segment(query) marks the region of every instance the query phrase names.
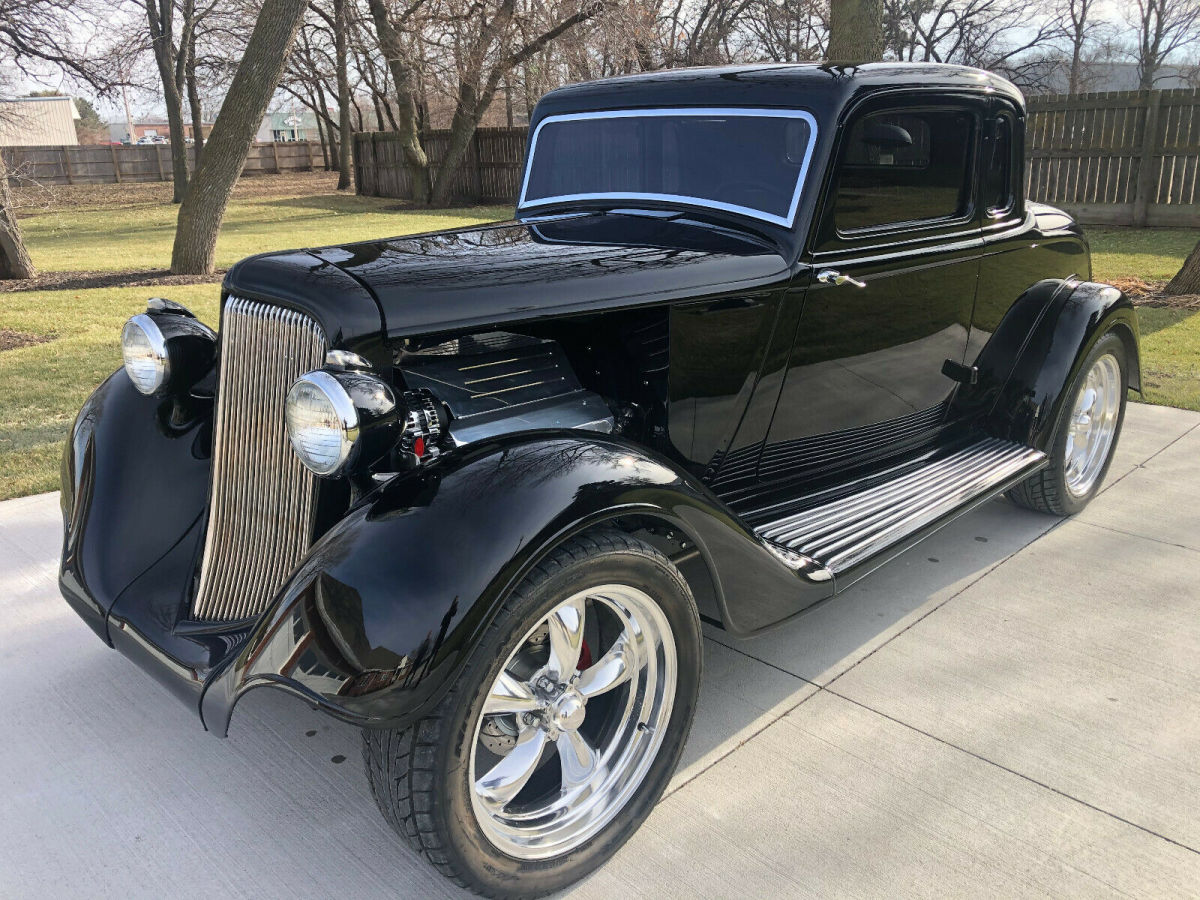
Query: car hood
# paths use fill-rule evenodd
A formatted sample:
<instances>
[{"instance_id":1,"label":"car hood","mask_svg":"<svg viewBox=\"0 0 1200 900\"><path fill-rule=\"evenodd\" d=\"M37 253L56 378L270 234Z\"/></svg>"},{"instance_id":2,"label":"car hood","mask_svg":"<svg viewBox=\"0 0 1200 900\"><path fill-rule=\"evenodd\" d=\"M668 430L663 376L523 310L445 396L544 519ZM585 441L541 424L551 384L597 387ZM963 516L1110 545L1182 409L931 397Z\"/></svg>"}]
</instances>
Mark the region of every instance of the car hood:
<instances>
[{"instance_id":1,"label":"car hood","mask_svg":"<svg viewBox=\"0 0 1200 900\"><path fill-rule=\"evenodd\" d=\"M637 306L769 285L780 280L788 265L775 249L749 236L695 222L610 213L577 215L549 220L505 223L311 250L309 254L351 276L377 299L385 335L391 338L526 321L581 312Z\"/></svg>"}]
</instances>

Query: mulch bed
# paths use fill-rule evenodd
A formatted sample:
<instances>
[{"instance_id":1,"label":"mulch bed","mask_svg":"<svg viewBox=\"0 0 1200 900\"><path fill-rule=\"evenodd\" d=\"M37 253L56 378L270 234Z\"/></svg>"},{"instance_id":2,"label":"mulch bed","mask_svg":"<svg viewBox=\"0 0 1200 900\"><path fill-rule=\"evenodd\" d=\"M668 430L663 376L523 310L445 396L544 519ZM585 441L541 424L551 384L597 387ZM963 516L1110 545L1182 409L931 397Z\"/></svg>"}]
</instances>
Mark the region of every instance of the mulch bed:
<instances>
[{"instance_id":1,"label":"mulch bed","mask_svg":"<svg viewBox=\"0 0 1200 900\"><path fill-rule=\"evenodd\" d=\"M1126 294L1135 305L1141 306L1180 309L1200 309L1200 295L1193 294L1185 295L1168 295L1163 293L1167 281L1147 281L1137 278L1114 279L1111 283Z\"/></svg>"},{"instance_id":2,"label":"mulch bed","mask_svg":"<svg viewBox=\"0 0 1200 900\"><path fill-rule=\"evenodd\" d=\"M131 271L65 271L41 273L33 279L21 280L0 280L0 293L11 292L24 292L38 290L80 290L97 288L170 286L218 283L222 280L224 270L220 270L212 275L175 275L166 270L135 270Z\"/></svg>"},{"instance_id":3,"label":"mulch bed","mask_svg":"<svg viewBox=\"0 0 1200 900\"><path fill-rule=\"evenodd\" d=\"M42 335L20 332L7 329L0 329L0 352L51 341L55 339L53 335Z\"/></svg>"}]
</instances>

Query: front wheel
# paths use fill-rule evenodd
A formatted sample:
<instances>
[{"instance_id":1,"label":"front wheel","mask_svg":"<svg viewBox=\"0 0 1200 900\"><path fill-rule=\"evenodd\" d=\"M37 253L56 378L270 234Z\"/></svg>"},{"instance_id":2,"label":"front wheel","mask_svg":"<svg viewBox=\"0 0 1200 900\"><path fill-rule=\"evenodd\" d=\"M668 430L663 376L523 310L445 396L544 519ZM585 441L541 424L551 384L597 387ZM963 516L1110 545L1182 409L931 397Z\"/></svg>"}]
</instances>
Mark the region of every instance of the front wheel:
<instances>
[{"instance_id":1,"label":"front wheel","mask_svg":"<svg viewBox=\"0 0 1200 900\"><path fill-rule=\"evenodd\" d=\"M1010 498L1022 506L1057 515L1072 515L1082 510L1098 491L1111 463L1123 422L1128 391L1127 355L1125 345L1118 335L1110 332L1099 340L1085 360L1069 390L1057 423L1049 465L1009 492Z\"/></svg>"},{"instance_id":2,"label":"front wheel","mask_svg":"<svg viewBox=\"0 0 1200 900\"><path fill-rule=\"evenodd\" d=\"M454 688L432 715L401 731L363 731L364 759L373 794L385 817L414 847L457 883L489 896L532 896L553 892L586 875L614 853L649 814L673 772L691 724L700 679L701 642L698 612L686 583L671 562L651 545L621 532L604 531L576 537L547 557L508 599Z\"/></svg>"}]
</instances>

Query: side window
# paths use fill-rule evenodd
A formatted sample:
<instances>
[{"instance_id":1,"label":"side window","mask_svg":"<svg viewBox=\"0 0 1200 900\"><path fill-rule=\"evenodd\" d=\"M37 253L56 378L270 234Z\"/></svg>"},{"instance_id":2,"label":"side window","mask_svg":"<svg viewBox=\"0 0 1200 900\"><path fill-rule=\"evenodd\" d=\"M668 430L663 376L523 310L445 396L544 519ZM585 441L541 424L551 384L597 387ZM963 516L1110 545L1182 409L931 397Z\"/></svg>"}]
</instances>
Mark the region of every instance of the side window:
<instances>
[{"instance_id":1,"label":"side window","mask_svg":"<svg viewBox=\"0 0 1200 900\"><path fill-rule=\"evenodd\" d=\"M988 214L994 216L1000 216L1012 209L1015 197L1013 181L1013 123L1010 116L1002 115L990 121L988 146L986 151L981 182L981 200Z\"/></svg>"},{"instance_id":2,"label":"side window","mask_svg":"<svg viewBox=\"0 0 1200 900\"><path fill-rule=\"evenodd\" d=\"M965 215L969 204L969 175L974 117L963 109L930 109L898 112L892 111L867 114L852 124L840 156L833 218L838 232L845 233L891 225L949 219Z\"/></svg>"}]
</instances>

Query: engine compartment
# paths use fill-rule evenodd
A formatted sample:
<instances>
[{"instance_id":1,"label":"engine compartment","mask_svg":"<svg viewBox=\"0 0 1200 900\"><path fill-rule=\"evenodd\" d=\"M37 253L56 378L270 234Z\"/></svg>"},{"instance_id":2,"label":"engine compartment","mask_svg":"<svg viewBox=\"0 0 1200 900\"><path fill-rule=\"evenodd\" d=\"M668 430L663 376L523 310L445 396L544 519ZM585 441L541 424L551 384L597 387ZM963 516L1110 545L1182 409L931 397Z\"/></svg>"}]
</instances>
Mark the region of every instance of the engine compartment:
<instances>
[{"instance_id":1,"label":"engine compartment","mask_svg":"<svg viewBox=\"0 0 1200 900\"><path fill-rule=\"evenodd\" d=\"M447 414L441 446L446 449L517 431L564 428L619 434L647 444L665 445L670 312L659 309L623 312L540 323L523 323L519 328L405 339L393 349L394 364L404 389L432 398Z\"/></svg>"}]
</instances>

